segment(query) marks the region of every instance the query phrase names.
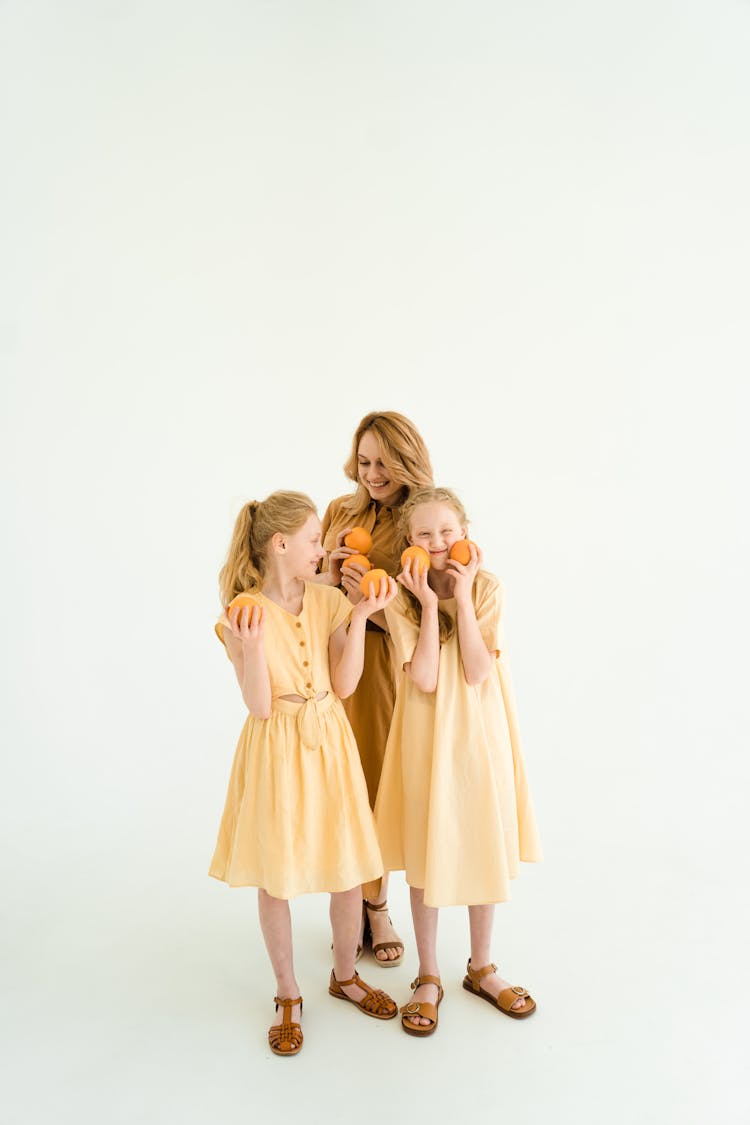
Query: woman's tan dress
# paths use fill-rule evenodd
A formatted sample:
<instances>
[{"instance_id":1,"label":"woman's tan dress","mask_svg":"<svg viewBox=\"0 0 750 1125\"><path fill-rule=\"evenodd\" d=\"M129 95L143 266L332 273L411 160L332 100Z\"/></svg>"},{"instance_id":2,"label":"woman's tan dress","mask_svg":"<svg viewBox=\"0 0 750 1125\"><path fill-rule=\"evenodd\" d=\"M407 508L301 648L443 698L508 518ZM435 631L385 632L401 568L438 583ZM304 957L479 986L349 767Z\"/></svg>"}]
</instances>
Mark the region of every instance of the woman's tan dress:
<instances>
[{"instance_id":1,"label":"woman's tan dress","mask_svg":"<svg viewBox=\"0 0 750 1125\"><path fill-rule=\"evenodd\" d=\"M371 808L375 804L389 730L395 702L396 687L392 659L392 647L387 633L368 621L366 636L364 669L357 690L343 702L356 739L366 780ZM340 497L330 503L322 519L323 547L329 552L335 549L337 536L343 529L354 525L363 527L371 533L373 543L369 558L374 567L383 569L393 577L401 570L399 541L396 529L399 509L376 505L374 500L365 512L354 518L344 506L352 495Z\"/></svg>"}]
</instances>

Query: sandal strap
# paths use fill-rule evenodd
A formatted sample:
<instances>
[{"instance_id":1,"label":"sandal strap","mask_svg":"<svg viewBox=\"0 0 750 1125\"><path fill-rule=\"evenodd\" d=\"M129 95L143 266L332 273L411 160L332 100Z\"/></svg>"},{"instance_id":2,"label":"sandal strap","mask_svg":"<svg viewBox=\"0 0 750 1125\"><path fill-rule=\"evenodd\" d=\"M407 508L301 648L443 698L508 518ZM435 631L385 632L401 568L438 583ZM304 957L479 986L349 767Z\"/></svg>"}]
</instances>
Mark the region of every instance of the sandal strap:
<instances>
[{"instance_id":1,"label":"sandal strap","mask_svg":"<svg viewBox=\"0 0 750 1125\"><path fill-rule=\"evenodd\" d=\"M400 1010L401 1015L408 1019L412 1019L417 1016L431 1020L434 1024L438 1018L437 1007L433 1003L423 1002L411 1002L403 1006Z\"/></svg>"},{"instance_id":2,"label":"sandal strap","mask_svg":"<svg viewBox=\"0 0 750 1125\"><path fill-rule=\"evenodd\" d=\"M339 980L335 976L334 969L331 973L332 980L341 987L357 984L361 987L366 988L360 981L358 972L355 970L354 976L347 980Z\"/></svg>"},{"instance_id":3,"label":"sandal strap","mask_svg":"<svg viewBox=\"0 0 750 1125\"><path fill-rule=\"evenodd\" d=\"M479 983L483 977L497 971L497 967L493 962L475 970L471 968L471 958L467 962L467 973L475 989L478 990Z\"/></svg>"},{"instance_id":4,"label":"sandal strap","mask_svg":"<svg viewBox=\"0 0 750 1125\"><path fill-rule=\"evenodd\" d=\"M524 1000L530 997L529 992L521 986L512 986L500 991L497 998L499 1004L502 1002L501 1006L509 1008L520 999Z\"/></svg>"},{"instance_id":5,"label":"sandal strap","mask_svg":"<svg viewBox=\"0 0 750 1125\"><path fill-rule=\"evenodd\" d=\"M296 998L280 998L275 995L274 1000L276 1007L280 1005L286 1009L298 1004L302 1006L302 1000L301 996Z\"/></svg>"},{"instance_id":6,"label":"sandal strap","mask_svg":"<svg viewBox=\"0 0 750 1125\"><path fill-rule=\"evenodd\" d=\"M413 991L419 986L423 984L431 984L436 985L439 989L442 987L440 978L432 975L423 975L415 978L413 982L410 983L410 987Z\"/></svg>"},{"instance_id":7,"label":"sandal strap","mask_svg":"<svg viewBox=\"0 0 750 1125\"><path fill-rule=\"evenodd\" d=\"M375 911L376 912L383 912L388 910L388 903L385 899L382 904L374 904L370 903L367 899L362 900L366 909Z\"/></svg>"}]
</instances>

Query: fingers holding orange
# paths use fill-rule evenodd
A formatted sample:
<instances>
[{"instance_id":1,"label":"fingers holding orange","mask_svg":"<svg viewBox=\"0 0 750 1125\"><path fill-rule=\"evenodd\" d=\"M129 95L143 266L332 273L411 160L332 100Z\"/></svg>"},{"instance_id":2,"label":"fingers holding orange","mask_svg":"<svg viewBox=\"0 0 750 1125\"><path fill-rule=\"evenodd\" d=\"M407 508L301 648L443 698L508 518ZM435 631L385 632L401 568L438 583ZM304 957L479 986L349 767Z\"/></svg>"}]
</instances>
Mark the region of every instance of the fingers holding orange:
<instances>
[{"instance_id":1,"label":"fingers holding orange","mask_svg":"<svg viewBox=\"0 0 750 1125\"><path fill-rule=\"evenodd\" d=\"M455 541L449 551L449 559L456 561L465 566L469 564L472 558L471 547L474 547L478 554L479 549L476 543L468 539L463 539Z\"/></svg>"},{"instance_id":2,"label":"fingers holding orange","mask_svg":"<svg viewBox=\"0 0 750 1125\"><path fill-rule=\"evenodd\" d=\"M263 608L255 598L245 593L240 593L233 598L226 609L227 616L235 629L240 631L244 625L248 630L252 625L258 626L263 620Z\"/></svg>"},{"instance_id":3,"label":"fingers holding orange","mask_svg":"<svg viewBox=\"0 0 750 1125\"><path fill-rule=\"evenodd\" d=\"M401 555L401 565L403 569L409 560L411 560L411 572L414 574L420 574L429 569L431 564L428 552L423 548L417 545L413 545L406 548Z\"/></svg>"},{"instance_id":4,"label":"fingers holding orange","mask_svg":"<svg viewBox=\"0 0 750 1125\"><path fill-rule=\"evenodd\" d=\"M388 584L389 576L385 570L378 568L372 568L362 578L360 582L360 588L365 597L378 596L381 590L381 583L384 579Z\"/></svg>"},{"instance_id":5,"label":"fingers holding orange","mask_svg":"<svg viewBox=\"0 0 750 1125\"><path fill-rule=\"evenodd\" d=\"M372 549L372 538L369 532L365 528L359 527L354 527L344 536L344 545L358 552L362 555L366 555Z\"/></svg>"},{"instance_id":6,"label":"fingers holding orange","mask_svg":"<svg viewBox=\"0 0 750 1125\"><path fill-rule=\"evenodd\" d=\"M372 564L366 556L362 554L354 554L345 558L342 562L343 568L362 568L363 571L368 571L372 569Z\"/></svg>"}]
</instances>

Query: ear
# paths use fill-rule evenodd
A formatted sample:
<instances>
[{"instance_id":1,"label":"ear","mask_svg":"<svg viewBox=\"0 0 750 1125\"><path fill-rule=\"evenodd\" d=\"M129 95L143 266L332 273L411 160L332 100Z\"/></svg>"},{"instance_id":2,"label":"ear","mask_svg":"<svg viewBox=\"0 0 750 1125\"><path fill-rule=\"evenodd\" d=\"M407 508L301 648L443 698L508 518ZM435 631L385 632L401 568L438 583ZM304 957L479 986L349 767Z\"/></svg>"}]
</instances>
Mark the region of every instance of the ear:
<instances>
[{"instance_id":1,"label":"ear","mask_svg":"<svg viewBox=\"0 0 750 1125\"><path fill-rule=\"evenodd\" d=\"M281 532L275 532L271 539L271 545L273 549L277 554L281 554L285 553L286 547L285 538Z\"/></svg>"}]
</instances>

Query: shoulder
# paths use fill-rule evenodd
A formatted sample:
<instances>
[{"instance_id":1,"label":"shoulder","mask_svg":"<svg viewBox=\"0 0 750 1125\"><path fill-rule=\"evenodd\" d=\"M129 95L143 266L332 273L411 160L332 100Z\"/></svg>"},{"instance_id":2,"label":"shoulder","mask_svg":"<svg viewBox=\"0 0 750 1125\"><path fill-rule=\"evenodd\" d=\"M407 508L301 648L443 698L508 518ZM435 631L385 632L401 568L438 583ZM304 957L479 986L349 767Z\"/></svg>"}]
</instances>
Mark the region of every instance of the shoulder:
<instances>
[{"instance_id":1,"label":"shoulder","mask_svg":"<svg viewBox=\"0 0 750 1125\"><path fill-rule=\"evenodd\" d=\"M351 503L353 494L349 493L338 497L330 501L325 510L323 517L323 522L329 521L329 523L347 513L349 507Z\"/></svg>"},{"instance_id":2,"label":"shoulder","mask_svg":"<svg viewBox=\"0 0 750 1125\"><path fill-rule=\"evenodd\" d=\"M305 581L305 604L324 611L337 609L342 603L349 605L347 598L338 588L320 583Z\"/></svg>"},{"instance_id":3,"label":"shoulder","mask_svg":"<svg viewBox=\"0 0 750 1125\"><path fill-rule=\"evenodd\" d=\"M502 599L504 595L504 587L502 582L498 577L486 570L479 570L476 575L474 586L474 601L479 604L494 597Z\"/></svg>"}]
</instances>

